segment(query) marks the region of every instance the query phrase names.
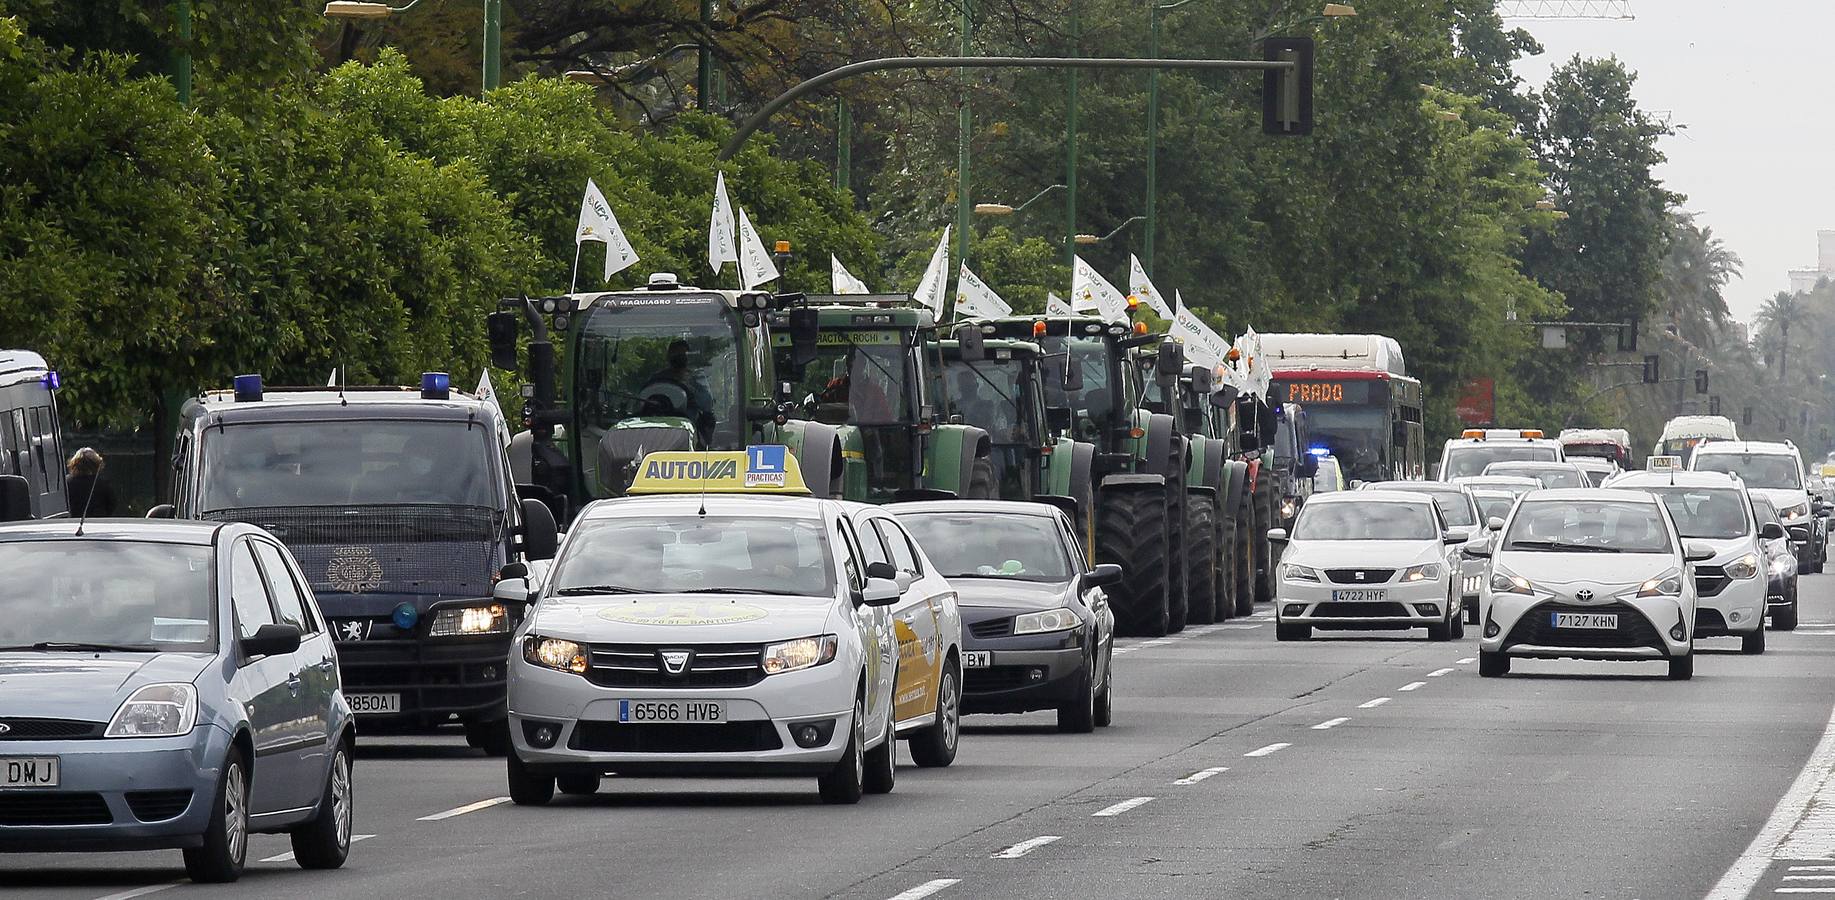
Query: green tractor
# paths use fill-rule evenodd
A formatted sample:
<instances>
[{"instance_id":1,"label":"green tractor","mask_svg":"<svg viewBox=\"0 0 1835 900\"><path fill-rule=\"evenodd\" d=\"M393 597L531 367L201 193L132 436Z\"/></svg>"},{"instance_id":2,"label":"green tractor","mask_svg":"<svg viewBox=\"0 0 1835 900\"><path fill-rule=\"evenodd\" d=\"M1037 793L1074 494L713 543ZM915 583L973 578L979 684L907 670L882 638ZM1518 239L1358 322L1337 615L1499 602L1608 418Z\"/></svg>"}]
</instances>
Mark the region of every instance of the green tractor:
<instances>
[{"instance_id":1,"label":"green tractor","mask_svg":"<svg viewBox=\"0 0 1835 900\"><path fill-rule=\"evenodd\" d=\"M941 362L934 337L936 326L931 310L903 295L839 295L810 297L794 309L772 314L772 342L777 370L789 384L796 415L835 428L843 457L843 494L848 498L877 504L896 500L954 498L986 499L997 496L995 464L988 432L974 425L942 421L937 375ZM796 338L806 333L791 322L814 317L815 341L799 343Z\"/></svg>"},{"instance_id":2,"label":"green tractor","mask_svg":"<svg viewBox=\"0 0 1835 900\"><path fill-rule=\"evenodd\" d=\"M741 450L752 444L784 444L795 454L805 479L818 496L842 497L844 488L843 446L835 424L790 419L789 385L778 380L771 345L770 317L797 304L802 295L701 289L680 285L673 275L658 274L644 290L505 300L488 321L493 363L500 368L516 368L518 316L532 329L528 358L531 379L521 417L528 429L511 439L511 463L518 484L536 484L563 522L576 507L597 498L623 496L645 454L668 450ZM790 324L792 342L813 348L817 339L814 315L798 316ZM566 347L564 375L549 331L558 332Z\"/></svg>"}]
</instances>

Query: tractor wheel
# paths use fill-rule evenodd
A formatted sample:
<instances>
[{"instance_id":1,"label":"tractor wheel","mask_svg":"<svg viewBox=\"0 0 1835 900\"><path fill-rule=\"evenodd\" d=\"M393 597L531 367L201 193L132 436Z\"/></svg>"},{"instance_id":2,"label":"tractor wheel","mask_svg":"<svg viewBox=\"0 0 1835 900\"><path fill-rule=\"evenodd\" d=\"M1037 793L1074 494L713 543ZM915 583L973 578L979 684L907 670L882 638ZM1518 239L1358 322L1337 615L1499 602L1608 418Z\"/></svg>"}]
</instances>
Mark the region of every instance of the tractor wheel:
<instances>
[{"instance_id":1,"label":"tractor wheel","mask_svg":"<svg viewBox=\"0 0 1835 900\"><path fill-rule=\"evenodd\" d=\"M1255 528L1252 534L1258 563L1254 588L1256 602L1272 602L1274 595L1276 562L1273 558L1273 548L1267 537L1267 531L1273 527L1275 508L1272 493L1264 487L1258 487L1255 499Z\"/></svg>"},{"instance_id":2,"label":"tractor wheel","mask_svg":"<svg viewBox=\"0 0 1835 900\"><path fill-rule=\"evenodd\" d=\"M1209 497L1188 496L1187 540L1186 547L1188 600L1187 605L1187 621L1192 624L1210 624L1219 620L1217 564L1219 553L1216 541L1216 507Z\"/></svg>"},{"instance_id":3,"label":"tractor wheel","mask_svg":"<svg viewBox=\"0 0 1835 900\"><path fill-rule=\"evenodd\" d=\"M984 457L977 457L974 463L966 495L966 499L998 499L998 488L991 459Z\"/></svg>"},{"instance_id":4,"label":"tractor wheel","mask_svg":"<svg viewBox=\"0 0 1835 900\"><path fill-rule=\"evenodd\" d=\"M1150 490L1132 490L1109 493L1098 502L1097 561L1122 565L1126 577L1120 582L1105 589L1121 635L1165 636L1169 625L1169 542L1164 494Z\"/></svg>"},{"instance_id":5,"label":"tractor wheel","mask_svg":"<svg viewBox=\"0 0 1835 900\"><path fill-rule=\"evenodd\" d=\"M1188 623L1191 592L1188 581L1188 561L1193 553L1187 543L1190 508L1189 500L1176 485L1169 485L1166 500L1166 521L1168 525L1168 549L1166 563L1168 575L1168 634L1182 632Z\"/></svg>"}]
</instances>

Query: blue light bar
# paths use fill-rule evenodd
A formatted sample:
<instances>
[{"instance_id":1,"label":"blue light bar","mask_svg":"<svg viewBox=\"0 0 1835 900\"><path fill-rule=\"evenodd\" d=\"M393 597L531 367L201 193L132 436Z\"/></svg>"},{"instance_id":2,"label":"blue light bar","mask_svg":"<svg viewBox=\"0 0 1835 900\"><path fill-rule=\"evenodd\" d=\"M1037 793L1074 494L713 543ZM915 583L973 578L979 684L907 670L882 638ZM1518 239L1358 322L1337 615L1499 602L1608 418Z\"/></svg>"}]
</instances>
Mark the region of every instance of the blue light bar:
<instances>
[{"instance_id":1,"label":"blue light bar","mask_svg":"<svg viewBox=\"0 0 1835 900\"><path fill-rule=\"evenodd\" d=\"M1305 451L1315 456L1332 456L1332 448L1328 447L1310 447Z\"/></svg>"},{"instance_id":2,"label":"blue light bar","mask_svg":"<svg viewBox=\"0 0 1835 900\"><path fill-rule=\"evenodd\" d=\"M263 387L262 376L258 374L237 375L233 380L234 398L236 402L254 402L262 400L263 394Z\"/></svg>"},{"instance_id":3,"label":"blue light bar","mask_svg":"<svg viewBox=\"0 0 1835 900\"><path fill-rule=\"evenodd\" d=\"M439 372L422 373L421 388L421 395L422 399L439 400L445 400L450 398L450 378L448 373Z\"/></svg>"},{"instance_id":4,"label":"blue light bar","mask_svg":"<svg viewBox=\"0 0 1835 900\"><path fill-rule=\"evenodd\" d=\"M61 379L59 373L55 370L48 370L43 377L42 382L48 390L55 391L61 388Z\"/></svg>"}]
</instances>

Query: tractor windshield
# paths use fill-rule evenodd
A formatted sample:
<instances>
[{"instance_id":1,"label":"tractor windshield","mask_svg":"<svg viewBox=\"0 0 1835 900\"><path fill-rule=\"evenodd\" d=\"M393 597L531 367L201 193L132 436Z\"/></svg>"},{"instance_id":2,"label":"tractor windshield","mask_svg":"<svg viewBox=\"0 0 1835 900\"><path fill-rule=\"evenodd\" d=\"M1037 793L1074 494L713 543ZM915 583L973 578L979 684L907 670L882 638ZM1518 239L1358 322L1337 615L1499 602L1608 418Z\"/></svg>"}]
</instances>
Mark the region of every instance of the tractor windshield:
<instances>
[{"instance_id":1,"label":"tractor windshield","mask_svg":"<svg viewBox=\"0 0 1835 900\"><path fill-rule=\"evenodd\" d=\"M1047 355L1044 361L1045 400L1048 406L1072 408L1075 418L1075 438L1084 441L1095 440L1119 425L1121 404L1127 397L1105 337L1072 337L1054 336L1040 338ZM1081 384L1074 389L1065 389L1065 365L1067 360L1081 375Z\"/></svg>"},{"instance_id":2,"label":"tractor windshield","mask_svg":"<svg viewBox=\"0 0 1835 900\"><path fill-rule=\"evenodd\" d=\"M1030 368L1037 363L1010 351L990 349L986 358L971 363L957 358L947 359L944 366L944 383L952 413L967 423L987 430L994 447L992 458L1001 498L1024 499L1029 497L1027 466L1035 459L1044 418L1044 405Z\"/></svg>"},{"instance_id":3,"label":"tractor windshield","mask_svg":"<svg viewBox=\"0 0 1835 900\"><path fill-rule=\"evenodd\" d=\"M914 421L913 406L914 382L907 330L825 330L820 334L817 358L805 367L799 378L789 366L789 334L773 335L779 357L778 372L790 372L793 386L791 397L801 402L806 413L816 420L831 424L876 425L908 424Z\"/></svg>"},{"instance_id":4,"label":"tractor windshield","mask_svg":"<svg viewBox=\"0 0 1835 900\"><path fill-rule=\"evenodd\" d=\"M626 295L600 298L579 330L574 352L574 402L583 431L603 430L628 420L649 418L686 420L707 447L742 446L741 384L762 374L763 362L741 353L740 328L736 314L720 295L679 295Z\"/></svg>"}]
</instances>

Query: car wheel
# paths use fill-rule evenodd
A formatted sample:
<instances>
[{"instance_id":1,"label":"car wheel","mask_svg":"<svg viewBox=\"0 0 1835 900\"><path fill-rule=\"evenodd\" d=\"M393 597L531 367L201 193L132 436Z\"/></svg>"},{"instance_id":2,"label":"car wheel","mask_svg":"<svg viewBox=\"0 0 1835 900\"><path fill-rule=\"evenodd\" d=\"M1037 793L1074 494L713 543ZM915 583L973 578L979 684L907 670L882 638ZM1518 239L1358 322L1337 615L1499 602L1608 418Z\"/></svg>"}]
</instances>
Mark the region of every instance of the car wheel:
<instances>
[{"instance_id":1,"label":"car wheel","mask_svg":"<svg viewBox=\"0 0 1835 900\"><path fill-rule=\"evenodd\" d=\"M946 767L952 763L956 755L960 729L960 670L953 654L944 665L938 689L935 722L913 735L908 742L915 763L921 767Z\"/></svg>"},{"instance_id":2,"label":"car wheel","mask_svg":"<svg viewBox=\"0 0 1835 900\"><path fill-rule=\"evenodd\" d=\"M225 761L217 788L213 809L200 847L183 849L183 859L187 874L195 883L227 883L236 881L242 873L246 857L248 832L248 770L239 750L232 750Z\"/></svg>"},{"instance_id":3,"label":"car wheel","mask_svg":"<svg viewBox=\"0 0 1835 900\"><path fill-rule=\"evenodd\" d=\"M589 773L560 775L555 778L555 785L561 793L573 796L590 796L597 793L601 784L602 777L600 773Z\"/></svg>"},{"instance_id":4,"label":"car wheel","mask_svg":"<svg viewBox=\"0 0 1835 900\"><path fill-rule=\"evenodd\" d=\"M896 778L896 754L897 740L893 716L888 712L883 741L877 747L866 751L864 759L864 792L872 794L886 794L893 790Z\"/></svg>"},{"instance_id":5,"label":"car wheel","mask_svg":"<svg viewBox=\"0 0 1835 900\"><path fill-rule=\"evenodd\" d=\"M1479 652L1479 673L1481 677L1499 677L1509 673L1511 666L1511 661L1508 656L1500 652L1483 651Z\"/></svg>"},{"instance_id":6,"label":"car wheel","mask_svg":"<svg viewBox=\"0 0 1835 900\"><path fill-rule=\"evenodd\" d=\"M1096 701L1093 668L1093 661L1085 664L1076 694L1057 709L1057 727L1060 732L1082 734L1094 731Z\"/></svg>"},{"instance_id":7,"label":"car wheel","mask_svg":"<svg viewBox=\"0 0 1835 900\"><path fill-rule=\"evenodd\" d=\"M1312 627L1308 625L1292 625L1276 623L1276 636L1278 641L1305 641L1310 640L1312 633Z\"/></svg>"},{"instance_id":8,"label":"car wheel","mask_svg":"<svg viewBox=\"0 0 1835 900\"><path fill-rule=\"evenodd\" d=\"M1094 719L1094 724L1099 727L1108 727L1112 725L1113 681L1112 655L1105 667L1105 675L1104 684L1101 690L1097 695Z\"/></svg>"},{"instance_id":9,"label":"car wheel","mask_svg":"<svg viewBox=\"0 0 1835 900\"><path fill-rule=\"evenodd\" d=\"M1772 629L1782 631L1794 631L1798 624L1798 612L1796 604L1793 602L1771 614Z\"/></svg>"},{"instance_id":10,"label":"car wheel","mask_svg":"<svg viewBox=\"0 0 1835 900\"><path fill-rule=\"evenodd\" d=\"M1466 625L1465 618L1461 612L1456 609L1450 619L1451 635L1454 640L1464 639L1466 630L1465 625Z\"/></svg>"},{"instance_id":11,"label":"car wheel","mask_svg":"<svg viewBox=\"0 0 1835 900\"><path fill-rule=\"evenodd\" d=\"M500 757L510 755L512 748L508 719L486 722L465 722L464 727L466 739L469 746L483 751L487 756Z\"/></svg>"},{"instance_id":12,"label":"car wheel","mask_svg":"<svg viewBox=\"0 0 1835 900\"><path fill-rule=\"evenodd\" d=\"M865 763L864 758L865 720L863 703L858 698L854 707L849 739L842 755L830 772L818 778L818 789L823 802L831 804L857 804L864 793Z\"/></svg>"},{"instance_id":13,"label":"car wheel","mask_svg":"<svg viewBox=\"0 0 1835 900\"><path fill-rule=\"evenodd\" d=\"M1764 653L1766 648L1766 635L1762 621L1759 627L1741 636L1741 652L1745 655L1759 655Z\"/></svg>"},{"instance_id":14,"label":"car wheel","mask_svg":"<svg viewBox=\"0 0 1835 900\"><path fill-rule=\"evenodd\" d=\"M1694 655L1690 653L1685 655L1670 658L1668 662L1668 677L1672 680L1691 680L1694 670Z\"/></svg>"},{"instance_id":15,"label":"car wheel","mask_svg":"<svg viewBox=\"0 0 1835 900\"><path fill-rule=\"evenodd\" d=\"M545 805L550 802L555 792L556 780L553 776L537 774L529 771L517 755L513 752L507 756L507 772L508 792L513 802L518 805Z\"/></svg>"},{"instance_id":16,"label":"car wheel","mask_svg":"<svg viewBox=\"0 0 1835 900\"><path fill-rule=\"evenodd\" d=\"M304 869L336 869L343 865L349 855L354 809L354 796L351 758L347 745L341 741L333 755L325 789L315 819L290 833L290 838L297 864Z\"/></svg>"}]
</instances>

